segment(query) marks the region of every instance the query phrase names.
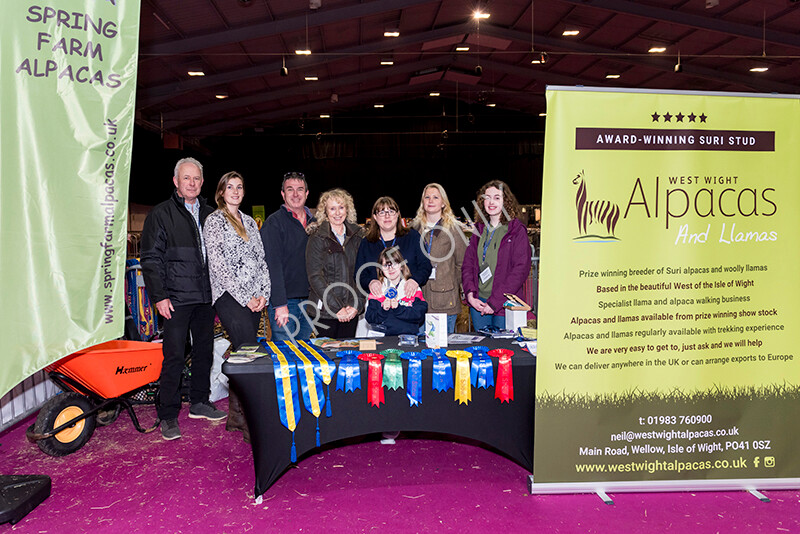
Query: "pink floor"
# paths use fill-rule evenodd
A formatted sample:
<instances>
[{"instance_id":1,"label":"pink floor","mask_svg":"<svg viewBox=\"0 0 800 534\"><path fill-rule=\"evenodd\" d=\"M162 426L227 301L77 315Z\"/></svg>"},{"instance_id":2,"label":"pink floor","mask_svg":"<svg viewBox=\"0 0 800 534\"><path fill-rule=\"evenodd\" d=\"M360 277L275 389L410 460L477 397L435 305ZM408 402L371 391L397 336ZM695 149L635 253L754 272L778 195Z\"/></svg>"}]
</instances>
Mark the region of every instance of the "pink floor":
<instances>
[{"instance_id":1,"label":"pink floor","mask_svg":"<svg viewBox=\"0 0 800 534\"><path fill-rule=\"evenodd\" d=\"M800 491L764 491L773 502L763 503L745 492L722 492L613 494L615 505L607 506L595 495L530 496L527 492L527 472L513 462L480 447L431 439L399 439L395 447L368 441L326 450L302 459L267 491L261 504L254 504L252 454L238 433L224 432L224 424L187 419L185 407L179 419L183 435L181 440L165 443L158 433L139 435L124 414L112 426L98 428L86 447L65 458L49 458L23 436L31 418L0 435L0 474L47 474L53 479L52 495L17 525L0 525L0 532L72 533L77 532L362 532L390 530L398 532L529 532L592 533L675 532L709 533L800 532ZM139 410L144 424L153 420L154 410L149 406Z\"/></svg>"}]
</instances>

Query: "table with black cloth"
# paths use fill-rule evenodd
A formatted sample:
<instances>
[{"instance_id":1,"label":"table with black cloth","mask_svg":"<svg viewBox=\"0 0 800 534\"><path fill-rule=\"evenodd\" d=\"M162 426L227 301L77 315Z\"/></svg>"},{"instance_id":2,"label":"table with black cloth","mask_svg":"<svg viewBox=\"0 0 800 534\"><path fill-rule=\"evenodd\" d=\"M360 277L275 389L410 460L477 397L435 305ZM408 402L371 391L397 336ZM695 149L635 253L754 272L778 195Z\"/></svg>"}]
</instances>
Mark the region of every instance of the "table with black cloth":
<instances>
[{"instance_id":1,"label":"table with black cloth","mask_svg":"<svg viewBox=\"0 0 800 534\"><path fill-rule=\"evenodd\" d=\"M359 360L362 388L348 393L335 389L336 379L335 374L330 388L332 416L327 418L324 408L319 418L320 440L322 445L344 439L374 433L397 431L423 431L461 436L481 442L508 456L530 472L533 466L535 358L509 340L495 340L487 338L479 343L488 347L512 349L513 388L514 400L505 403L495 398L495 388L471 388L472 399L467 405L455 401L453 389L441 392L432 389L432 357L422 360L422 397L420 405L412 407L407 396L408 360L402 360L404 389L390 390L384 387L385 403L375 407L367 403L368 362ZM281 423L278 406L273 364L268 356L249 363L224 363L222 369L241 401L249 428L255 468L255 497L262 495L291 464L292 433ZM297 458L316 448L316 418L302 406L302 414L295 432ZM399 347L397 337L380 338L376 352L396 347L404 351L419 351L426 347ZM497 384L498 359L492 357L494 376ZM338 366L339 361L334 352L324 351ZM452 345L446 350L461 350L470 345ZM455 380L456 360L448 357Z\"/></svg>"}]
</instances>

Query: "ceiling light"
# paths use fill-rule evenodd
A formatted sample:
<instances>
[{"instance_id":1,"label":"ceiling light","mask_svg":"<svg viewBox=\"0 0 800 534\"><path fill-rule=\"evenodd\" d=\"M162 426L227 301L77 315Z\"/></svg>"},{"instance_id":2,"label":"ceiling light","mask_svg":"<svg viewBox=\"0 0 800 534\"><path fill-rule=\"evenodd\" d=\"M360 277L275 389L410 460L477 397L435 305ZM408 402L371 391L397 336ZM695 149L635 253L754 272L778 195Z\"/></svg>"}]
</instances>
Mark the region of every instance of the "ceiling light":
<instances>
[{"instance_id":1,"label":"ceiling light","mask_svg":"<svg viewBox=\"0 0 800 534\"><path fill-rule=\"evenodd\" d=\"M318 81L318 76L310 75L304 77L305 81Z\"/></svg>"},{"instance_id":2,"label":"ceiling light","mask_svg":"<svg viewBox=\"0 0 800 534\"><path fill-rule=\"evenodd\" d=\"M479 11L475 11L473 14L473 17L478 20L483 19L488 19L490 16L490 14Z\"/></svg>"},{"instance_id":3,"label":"ceiling light","mask_svg":"<svg viewBox=\"0 0 800 534\"><path fill-rule=\"evenodd\" d=\"M440 95L440 93L438 92L430 92L429 95L431 97L439 97Z\"/></svg>"},{"instance_id":4,"label":"ceiling light","mask_svg":"<svg viewBox=\"0 0 800 534\"><path fill-rule=\"evenodd\" d=\"M229 96L230 95L226 92L220 92L216 94L215 93L215 98L221 100L227 99Z\"/></svg>"},{"instance_id":5,"label":"ceiling light","mask_svg":"<svg viewBox=\"0 0 800 534\"><path fill-rule=\"evenodd\" d=\"M764 72L768 71L768 67L754 67L748 70L750 70L750 72Z\"/></svg>"},{"instance_id":6,"label":"ceiling light","mask_svg":"<svg viewBox=\"0 0 800 534\"><path fill-rule=\"evenodd\" d=\"M320 114L319 118L320 117L322 119L326 119L330 118L330 115L328 114Z\"/></svg>"},{"instance_id":7,"label":"ceiling light","mask_svg":"<svg viewBox=\"0 0 800 534\"><path fill-rule=\"evenodd\" d=\"M296 49L295 52L296 55L311 55L311 50L309 49Z\"/></svg>"},{"instance_id":8,"label":"ceiling light","mask_svg":"<svg viewBox=\"0 0 800 534\"><path fill-rule=\"evenodd\" d=\"M496 103L486 103L487 107L496 107Z\"/></svg>"},{"instance_id":9,"label":"ceiling light","mask_svg":"<svg viewBox=\"0 0 800 534\"><path fill-rule=\"evenodd\" d=\"M575 29L566 29L562 32L562 36L577 36L580 32L579 30Z\"/></svg>"},{"instance_id":10,"label":"ceiling light","mask_svg":"<svg viewBox=\"0 0 800 534\"><path fill-rule=\"evenodd\" d=\"M546 52L541 52L539 55L534 57L531 62L533 64L543 64L547 62L548 56Z\"/></svg>"},{"instance_id":11,"label":"ceiling light","mask_svg":"<svg viewBox=\"0 0 800 534\"><path fill-rule=\"evenodd\" d=\"M459 52L464 52L469 51L470 48L467 46L459 46L454 49Z\"/></svg>"},{"instance_id":12,"label":"ceiling light","mask_svg":"<svg viewBox=\"0 0 800 534\"><path fill-rule=\"evenodd\" d=\"M543 112L538 114L539 117L546 117L546 112Z\"/></svg>"},{"instance_id":13,"label":"ceiling light","mask_svg":"<svg viewBox=\"0 0 800 534\"><path fill-rule=\"evenodd\" d=\"M394 64L393 60L389 59L384 59L380 61L380 65L385 66L390 66Z\"/></svg>"},{"instance_id":14,"label":"ceiling light","mask_svg":"<svg viewBox=\"0 0 800 534\"><path fill-rule=\"evenodd\" d=\"M662 53L666 51L666 47L660 46L653 46L647 51L650 53Z\"/></svg>"},{"instance_id":15,"label":"ceiling light","mask_svg":"<svg viewBox=\"0 0 800 534\"><path fill-rule=\"evenodd\" d=\"M384 104L379 103L375 103L373 107L377 109L384 108Z\"/></svg>"},{"instance_id":16,"label":"ceiling light","mask_svg":"<svg viewBox=\"0 0 800 534\"><path fill-rule=\"evenodd\" d=\"M607 79L617 79L622 75L614 73L609 73L604 77Z\"/></svg>"},{"instance_id":17,"label":"ceiling light","mask_svg":"<svg viewBox=\"0 0 800 534\"><path fill-rule=\"evenodd\" d=\"M203 70L190 70L186 73L190 76L197 77L204 76L205 74Z\"/></svg>"},{"instance_id":18,"label":"ceiling light","mask_svg":"<svg viewBox=\"0 0 800 534\"><path fill-rule=\"evenodd\" d=\"M384 32L384 37L399 37L400 33L398 29L397 29L391 28L393 29L386 29Z\"/></svg>"}]
</instances>

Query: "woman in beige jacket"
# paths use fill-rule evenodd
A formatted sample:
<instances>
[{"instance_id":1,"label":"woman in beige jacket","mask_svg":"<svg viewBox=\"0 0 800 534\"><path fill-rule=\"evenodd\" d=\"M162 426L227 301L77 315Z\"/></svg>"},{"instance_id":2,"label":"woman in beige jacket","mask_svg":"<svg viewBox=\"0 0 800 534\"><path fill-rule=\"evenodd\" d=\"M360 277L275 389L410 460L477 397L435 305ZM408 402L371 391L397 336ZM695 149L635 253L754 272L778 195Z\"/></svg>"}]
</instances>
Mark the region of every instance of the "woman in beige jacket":
<instances>
[{"instance_id":1,"label":"woman in beige jacket","mask_svg":"<svg viewBox=\"0 0 800 534\"><path fill-rule=\"evenodd\" d=\"M431 263L433 268L428 282L422 288L424 298L428 303L428 313L443 313L448 315L448 333L454 333L456 320L461 308L461 268L468 241L461 224L456 220L444 188L439 183L432 183L425 186L417 213L410 225L420 233L420 247Z\"/></svg>"}]
</instances>

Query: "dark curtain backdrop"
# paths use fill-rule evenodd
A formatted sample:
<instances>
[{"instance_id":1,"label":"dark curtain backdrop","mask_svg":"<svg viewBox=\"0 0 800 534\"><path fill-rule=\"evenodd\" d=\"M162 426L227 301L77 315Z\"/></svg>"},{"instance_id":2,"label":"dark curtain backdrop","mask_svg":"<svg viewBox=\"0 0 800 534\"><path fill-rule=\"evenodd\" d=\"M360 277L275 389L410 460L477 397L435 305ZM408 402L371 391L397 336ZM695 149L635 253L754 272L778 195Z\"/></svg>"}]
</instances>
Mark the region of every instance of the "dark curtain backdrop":
<instances>
[{"instance_id":1,"label":"dark curtain backdrop","mask_svg":"<svg viewBox=\"0 0 800 534\"><path fill-rule=\"evenodd\" d=\"M264 205L268 215L281 204L280 189L282 175L291 169L304 172L309 182L309 207L315 207L321 192L334 187L344 187L354 196L359 222L364 222L376 197L391 195L398 201L404 217L412 217L418 206L423 186L431 181L443 184L458 215L462 206L472 215L472 201L481 185L492 178L505 180L522 204L539 204L541 200L543 137L544 124L537 117L507 113L488 116L463 115L458 118L447 116L410 117L400 116L385 118L363 116L356 120L339 120L332 126L329 121L302 119L282 125L280 129L245 132L241 135L209 138L196 142L184 140L182 149L164 149L160 134L138 128L135 132L130 198L131 202L153 205L168 197L172 190L171 179L175 162L183 156L193 156L203 163L205 179L203 193L211 202L219 176L234 169L244 175L246 190L244 209L248 214L252 205Z\"/></svg>"}]
</instances>

